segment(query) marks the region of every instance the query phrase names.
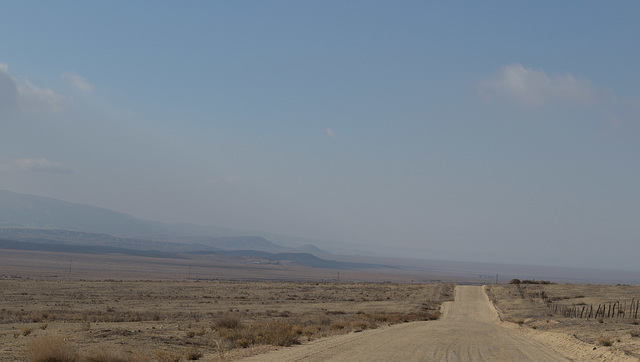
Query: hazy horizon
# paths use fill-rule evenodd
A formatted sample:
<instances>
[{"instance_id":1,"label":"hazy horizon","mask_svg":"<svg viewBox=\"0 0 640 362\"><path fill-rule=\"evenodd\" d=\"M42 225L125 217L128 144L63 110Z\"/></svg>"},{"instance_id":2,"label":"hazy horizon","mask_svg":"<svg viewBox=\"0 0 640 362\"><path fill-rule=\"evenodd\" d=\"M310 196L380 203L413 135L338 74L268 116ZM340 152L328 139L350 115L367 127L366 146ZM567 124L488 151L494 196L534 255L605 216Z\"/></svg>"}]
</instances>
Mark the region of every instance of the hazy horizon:
<instances>
[{"instance_id":1,"label":"hazy horizon","mask_svg":"<svg viewBox=\"0 0 640 362\"><path fill-rule=\"evenodd\" d=\"M640 50L637 45L639 3L629 1L566 3L553 2L468 4L370 1L336 2L99 2L63 1L52 3L25 1L4 3L0 21L0 189L102 207L154 222L189 223L331 241L351 247L391 256L517 264L638 270L640 223L640 91Z\"/></svg>"}]
</instances>

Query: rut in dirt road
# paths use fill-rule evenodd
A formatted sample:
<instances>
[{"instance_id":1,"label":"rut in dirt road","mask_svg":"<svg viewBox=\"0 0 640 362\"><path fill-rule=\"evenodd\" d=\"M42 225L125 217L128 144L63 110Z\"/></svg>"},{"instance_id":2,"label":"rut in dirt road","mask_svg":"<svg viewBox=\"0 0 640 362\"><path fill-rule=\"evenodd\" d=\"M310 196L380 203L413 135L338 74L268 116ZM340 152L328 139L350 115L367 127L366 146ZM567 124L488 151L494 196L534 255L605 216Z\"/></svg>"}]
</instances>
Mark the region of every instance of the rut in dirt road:
<instances>
[{"instance_id":1,"label":"rut in dirt road","mask_svg":"<svg viewBox=\"0 0 640 362\"><path fill-rule=\"evenodd\" d=\"M320 340L245 359L247 361L482 361L569 361L549 346L523 336L501 326L494 321L498 315L480 286L457 286L455 301L443 303L441 320L428 322L415 322Z\"/></svg>"}]
</instances>

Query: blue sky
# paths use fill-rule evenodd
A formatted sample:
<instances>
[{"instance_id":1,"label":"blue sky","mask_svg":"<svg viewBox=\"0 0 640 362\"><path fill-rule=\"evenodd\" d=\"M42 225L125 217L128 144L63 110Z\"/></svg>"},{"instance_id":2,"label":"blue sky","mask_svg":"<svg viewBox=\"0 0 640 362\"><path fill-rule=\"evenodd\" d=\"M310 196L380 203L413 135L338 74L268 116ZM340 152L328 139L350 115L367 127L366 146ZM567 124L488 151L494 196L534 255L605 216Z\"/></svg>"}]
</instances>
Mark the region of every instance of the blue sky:
<instances>
[{"instance_id":1,"label":"blue sky","mask_svg":"<svg viewBox=\"0 0 640 362\"><path fill-rule=\"evenodd\" d=\"M0 14L0 188L105 207L150 220L195 223L329 240L388 255L511 263L636 269L639 252L640 181L640 52L637 2L404 2L372 1L272 2L150 1L50 2L4 2Z\"/></svg>"}]
</instances>

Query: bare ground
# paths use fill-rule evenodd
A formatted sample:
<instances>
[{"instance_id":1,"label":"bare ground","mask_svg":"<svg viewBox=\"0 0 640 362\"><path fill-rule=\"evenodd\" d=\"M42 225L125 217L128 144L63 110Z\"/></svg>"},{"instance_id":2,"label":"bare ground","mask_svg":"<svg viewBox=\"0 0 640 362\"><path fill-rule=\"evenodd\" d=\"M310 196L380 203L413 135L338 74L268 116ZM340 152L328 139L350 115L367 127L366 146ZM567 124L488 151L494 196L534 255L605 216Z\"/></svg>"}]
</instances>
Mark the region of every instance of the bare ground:
<instances>
[{"instance_id":1,"label":"bare ground","mask_svg":"<svg viewBox=\"0 0 640 362\"><path fill-rule=\"evenodd\" d=\"M0 279L0 361L26 361L29 351L36 349L31 343L53 336L66 343L67 349L76 351L82 361L106 351L111 359L92 359L95 361L184 361L194 352L203 361L229 360L270 350L279 346L311 341L324 337L367 330L396 323L436 318L441 302L453 298L452 284L338 283L304 282L161 281ZM52 339L48 345L59 343Z\"/></svg>"},{"instance_id":2,"label":"bare ground","mask_svg":"<svg viewBox=\"0 0 640 362\"><path fill-rule=\"evenodd\" d=\"M356 334L352 334L326 339L248 359L245 361L388 361L392 360L413 361L548 361L635 360L619 352L610 350L596 351L563 335L543 332L524 333L516 325L499 321L498 315L481 287L467 286L457 286L455 302L444 302L442 309L442 317L439 321L426 323L416 322Z\"/></svg>"},{"instance_id":3,"label":"bare ground","mask_svg":"<svg viewBox=\"0 0 640 362\"><path fill-rule=\"evenodd\" d=\"M510 285L492 285L487 288L489 296L494 303L502 319L512 328L528 335L537 335L546 334L557 340L566 348L573 348L577 351L590 350L589 355L577 359L584 360L589 356L602 355L595 360L614 360L627 357L636 361L640 355L640 327L629 311L632 302L640 297L640 286L616 285L532 284ZM593 306L594 311L599 305L619 302L626 314L600 318L587 318L587 312L582 313L584 318L564 316L555 306L573 308L579 312L587 311ZM540 296L542 291L551 303L546 303ZM603 345L602 341L611 342L610 346Z\"/></svg>"}]
</instances>

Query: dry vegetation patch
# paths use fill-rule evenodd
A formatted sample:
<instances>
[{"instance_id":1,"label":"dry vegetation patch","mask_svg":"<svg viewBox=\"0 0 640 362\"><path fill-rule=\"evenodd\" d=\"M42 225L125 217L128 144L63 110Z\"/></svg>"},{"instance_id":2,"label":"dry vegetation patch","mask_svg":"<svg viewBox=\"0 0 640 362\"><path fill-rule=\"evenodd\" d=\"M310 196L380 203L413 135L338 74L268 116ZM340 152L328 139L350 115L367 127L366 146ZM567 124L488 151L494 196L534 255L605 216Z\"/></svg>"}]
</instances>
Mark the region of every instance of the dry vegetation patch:
<instances>
[{"instance_id":1,"label":"dry vegetation patch","mask_svg":"<svg viewBox=\"0 0 640 362\"><path fill-rule=\"evenodd\" d=\"M322 337L374 328L383 325L438 318L440 302L453 299L453 286L448 284L336 283L292 282L155 281L76 281L0 280L0 361L23 361L26 357L33 361L150 361L227 360L262 350L267 346L289 346Z\"/></svg>"},{"instance_id":2,"label":"dry vegetation patch","mask_svg":"<svg viewBox=\"0 0 640 362\"><path fill-rule=\"evenodd\" d=\"M584 285L562 284L534 284L514 283L507 285L492 285L487 288L488 293L503 320L516 323L529 328L565 333L597 347L617 348L632 356L640 357L640 341L637 337L638 321L633 316L640 294L640 286L620 285Z\"/></svg>"}]
</instances>

